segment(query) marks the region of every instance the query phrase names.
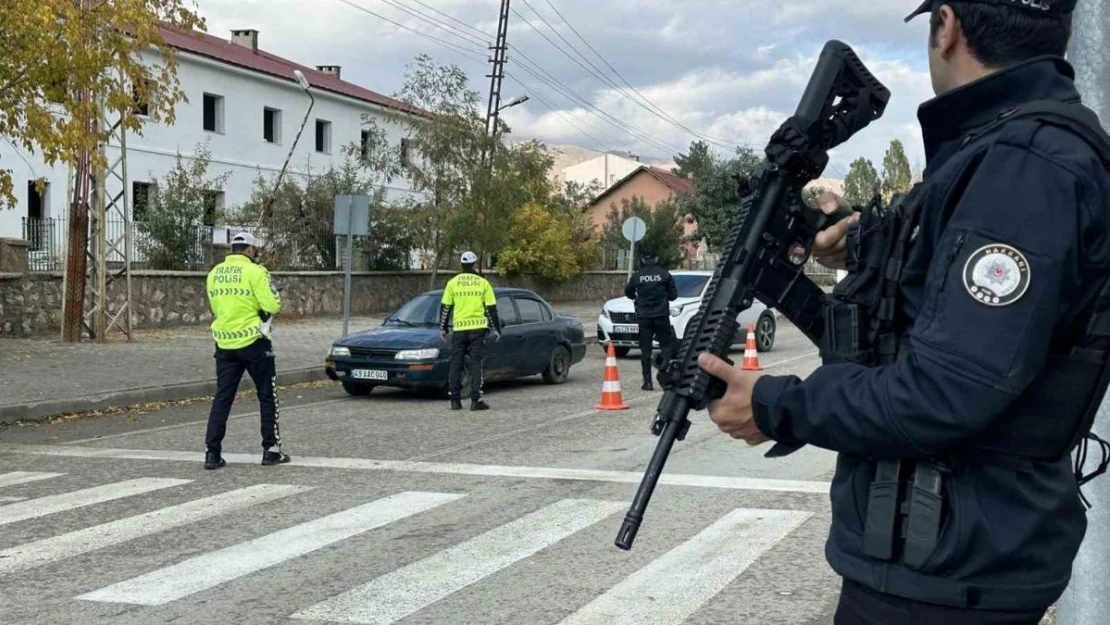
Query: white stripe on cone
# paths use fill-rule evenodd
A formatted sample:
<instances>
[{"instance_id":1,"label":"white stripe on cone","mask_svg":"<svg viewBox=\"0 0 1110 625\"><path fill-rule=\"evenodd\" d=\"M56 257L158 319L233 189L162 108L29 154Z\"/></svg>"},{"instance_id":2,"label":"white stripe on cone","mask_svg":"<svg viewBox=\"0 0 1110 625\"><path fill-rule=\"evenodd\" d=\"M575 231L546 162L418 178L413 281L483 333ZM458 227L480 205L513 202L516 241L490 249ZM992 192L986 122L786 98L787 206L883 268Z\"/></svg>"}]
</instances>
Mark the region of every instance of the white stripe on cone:
<instances>
[{"instance_id":1,"label":"white stripe on cone","mask_svg":"<svg viewBox=\"0 0 1110 625\"><path fill-rule=\"evenodd\" d=\"M603 384L603 392L609 393L614 392L620 392L621 390L619 381L604 381Z\"/></svg>"}]
</instances>

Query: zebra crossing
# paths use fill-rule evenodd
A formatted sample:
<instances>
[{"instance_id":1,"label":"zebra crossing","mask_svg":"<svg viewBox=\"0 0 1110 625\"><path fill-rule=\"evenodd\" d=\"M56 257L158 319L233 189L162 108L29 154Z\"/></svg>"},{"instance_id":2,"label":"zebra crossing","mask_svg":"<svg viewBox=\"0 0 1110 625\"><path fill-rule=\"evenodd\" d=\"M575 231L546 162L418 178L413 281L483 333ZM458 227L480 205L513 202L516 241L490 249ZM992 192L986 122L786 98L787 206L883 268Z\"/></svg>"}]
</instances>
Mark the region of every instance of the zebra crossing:
<instances>
[{"instance_id":1,"label":"zebra crossing","mask_svg":"<svg viewBox=\"0 0 1110 625\"><path fill-rule=\"evenodd\" d=\"M348 587L315 596L281 616L293 622L392 624L410 617L469 588L496 579L512 579L514 568L546 551L576 540L603 522L619 522L628 501L593 497L565 497L532 505L529 511L504 522L499 517L474 536L429 553L420 552L390 571L349 582ZM33 522L44 528L55 517L80 514L101 505L159 495L159 505L172 498L173 504L13 545L0 542L0 596L9 581L51 565L63 566L76 557L118 553L125 545L238 513L255 511L277 502L294 502L320 491L321 485L295 484L290 474L268 474L266 483L216 486L220 492L187 499L176 494L196 480L164 477L138 477L59 492L49 486L67 473L18 471L0 474L0 488L23 486L20 501L0 502L0 527ZM472 495L464 489L404 489L287 526L207 551L189 553L135 574L130 570L102 583L90 582L78 592L52 598L74 614L99 606L137 606L139 610L203 604L204 593L233 584L243 584L298 565L301 558L334 555L326 550L351 539L374 540L374 532L398 524L417 523L428 514L462 504ZM557 618L542 621L567 625L677 625L684 622L814 515L813 511L735 508L644 564L622 571L620 581L566 608ZM130 612L140 622L165 622L155 613ZM21 622L6 619L0 605L0 622ZM595 549L612 550L611 542Z\"/></svg>"}]
</instances>

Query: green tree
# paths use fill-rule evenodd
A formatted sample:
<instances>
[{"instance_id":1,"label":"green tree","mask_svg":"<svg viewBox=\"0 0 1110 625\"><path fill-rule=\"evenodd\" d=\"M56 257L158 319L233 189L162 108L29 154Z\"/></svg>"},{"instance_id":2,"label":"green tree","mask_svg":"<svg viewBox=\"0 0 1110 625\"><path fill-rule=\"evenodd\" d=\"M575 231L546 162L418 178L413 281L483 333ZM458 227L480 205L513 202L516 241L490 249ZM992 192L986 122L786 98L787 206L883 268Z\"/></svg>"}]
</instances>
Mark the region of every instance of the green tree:
<instances>
[{"instance_id":1,"label":"green tree","mask_svg":"<svg viewBox=\"0 0 1110 625\"><path fill-rule=\"evenodd\" d=\"M656 250L660 267L677 268L684 256L682 245L684 241L682 217L678 203L673 200L665 200L652 207L639 197L635 197L630 200L625 198L619 208L613 203L607 216L602 235L602 246L611 253L629 248L630 244L622 233L622 223L633 215L645 220L646 234L636 245L637 251L646 247Z\"/></svg>"},{"instance_id":2,"label":"green tree","mask_svg":"<svg viewBox=\"0 0 1110 625\"><path fill-rule=\"evenodd\" d=\"M671 172L683 178L692 179L696 185L714 174L717 162L707 143L700 141L691 142L689 150L686 154L679 154L674 159L677 166Z\"/></svg>"},{"instance_id":3,"label":"green tree","mask_svg":"<svg viewBox=\"0 0 1110 625\"><path fill-rule=\"evenodd\" d=\"M696 195L678 198L678 207L682 216L690 212L698 222L697 236L704 239L710 248L720 249L734 225L740 206L737 182L737 176L747 178L755 175L762 164L762 159L751 148L739 148L729 159L713 157L707 162L700 158L696 160L698 169L682 170L677 173L688 173L693 176L700 176L700 181L695 177ZM691 155L699 153L696 142L691 148ZM689 167L694 167L694 161L690 161Z\"/></svg>"},{"instance_id":4,"label":"green tree","mask_svg":"<svg viewBox=\"0 0 1110 625\"><path fill-rule=\"evenodd\" d=\"M878 173L872 163L867 159L860 157L853 161L850 165L848 173L844 180L845 197L852 205L864 205L870 202L876 192L881 192L881 183Z\"/></svg>"},{"instance_id":5,"label":"green tree","mask_svg":"<svg viewBox=\"0 0 1110 625\"><path fill-rule=\"evenodd\" d=\"M478 92L469 89L467 74L455 65L437 66L428 55L421 55L405 69L402 89L393 97L424 112L420 114L392 114L393 121L406 130L412 153L401 163L403 175L420 197L409 202L408 209L413 218L413 235L419 247L432 254L431 265L434 271L429 283L434 284L441 260L458 242L460 221L457 217L469 200L472 183L481 167L482 151L487 145L486 130Z\"/></svg>"},{"instance_id":6,"label":"green tree","mask_svg":"<svg viewBox=\"0 0 1110 625\"><path fill-rule=\"evenodd\" d=\"M893 139L883 158L882 189L885 201L889 201L895 193L901 193L908 192L912 186L912 175L910 165L901 140Z\"/></svg>"},{"instance_id":7,"label":"green tree","mask_svg":"<svg viewBox=\"0 0 1110 625\"><path fill-rule=\"evenodd\" d=\"M96 92L109 109L124 114L123 125L130 132L142 130L142 118L134 114L137 102L144 104L151 121L173 122L176 103L186 98L176 78L176 51L163 41L161 25L188 30L204 27L204 21L181 0L117 0L91 3L89 9L72 0L3 0L0 4L0 23L3 27L3 41L0 45L0 137L28 151L37 151L49 166L61 162L74 163L81 152L91 150L94 168L106 165L95 147L107 138L109 130L88 124L100 116L100 103L86 94ZM15 203L10 169L0 168L0 208ZM155 53L161 62L157 65L145 64L139 53Z\"/></svg>"},{"instance_id":8,"label":"green tree","mask_svg":"<svg viewBox=\"0 0 1110 625\"><path fill-rule=\"evenodd\" d=\"M210 226L224 217L215 204L215 190L222 187L229 174L212 177L207 173L212 158L206 144L199 144L195 150L195 156L186 161L178 152L175 165L156 186L154 191L148 198L145 210L135 218L138 235L135 247L150 268L158 270L184 270L206 267L210 260L211 244Z\"/></svg>"},{"instance_id":9,"label":"green tree","mask_svg":"<svg viewBox=\"0 0 1110 625\"><path fill-rule=\"evenodd\" d=\"M507 229L508 238L511 242L501 249L498 255L497 272L503 275L533 274L547 280L563 281L581 273L583 267L580 263L582 252L577 246L572 234L573 228L570 216L554 208L531 202L514 212Z\"/></svg>"}]
</instances>

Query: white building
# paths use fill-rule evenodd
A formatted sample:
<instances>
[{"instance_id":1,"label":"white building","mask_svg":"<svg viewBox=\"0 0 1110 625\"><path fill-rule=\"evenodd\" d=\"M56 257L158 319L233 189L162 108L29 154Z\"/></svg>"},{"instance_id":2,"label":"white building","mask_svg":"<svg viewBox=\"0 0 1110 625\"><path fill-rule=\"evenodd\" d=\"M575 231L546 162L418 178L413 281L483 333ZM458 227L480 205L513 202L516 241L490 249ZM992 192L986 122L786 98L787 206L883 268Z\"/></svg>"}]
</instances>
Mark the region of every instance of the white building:
<instances>
[{"instance_id":1,"label":"white building","mask_svg":"<svg viewBox=\"0 0 1110 625\"><path fill-rule=\"evenodd\" d=\"M558 181L561 187L565 182L574 182L587 186L594 183L600 183L602 189L606 189L646 164L636 158L612 153L607 153L568 167L558 173Z\"/></svg>"},{"instance_id":2,"label":"white building","mask_svg":"<svg viewBox=\"0 0 1110 625\"><path fill-rule=\"evenodd\" d=\"M406 150L403 140L404 126L387 121L384 112L420 113L406 104L341 79L341 67L325 65L310 68L268 53L258 47L258 30L234 30L226 40L200 32L188 33L163 28L164 40L177 51L178 80L189 101L176 104L174 124L146 123L141 134L127 133L128 195L135 219L140 220L145 197L152 185L175 166L178 153L187 158L193 155L198 144L206 143L211 155L210 176L229 175L221 188L211 190L211 202L220 207L232 207L248 201L258 174L271 181L283 165L311 100L293 77L296 68L308 79L315 104L286 172L286 177L302 181L344 161L343 146L361 141L364 130L362 116L368 113L387 131L390 144ZM68 212L70 167L66 165L47 166L37 155L17 150L10 142L0 142L0 167L11 170L17 198L16 210L0 210L0 237L24 237L24 221L64 218ZM49 182L45 193L38 193L31 182L42 176ZM401 185L389 189L393 197L412 192ZM109 162L118 157L118 145L108 145ZM152 65L160 63L156 53L147 58ZM54 248L64 246L64 230ZM226 233L217 231L217 241Z\"/></svg>"}]
</instances>

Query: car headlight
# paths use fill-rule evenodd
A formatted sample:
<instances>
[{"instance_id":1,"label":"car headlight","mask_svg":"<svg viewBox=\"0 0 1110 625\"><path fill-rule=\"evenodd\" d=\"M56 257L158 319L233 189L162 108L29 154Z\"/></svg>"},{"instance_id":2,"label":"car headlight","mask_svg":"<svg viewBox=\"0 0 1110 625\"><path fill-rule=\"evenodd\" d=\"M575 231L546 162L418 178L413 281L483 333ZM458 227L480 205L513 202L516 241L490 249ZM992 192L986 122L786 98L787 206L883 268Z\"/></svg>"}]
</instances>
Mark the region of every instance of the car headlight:
<instances>
[{"instance_id":1,"label":"car headlight","mask_svg":"<svg viewBox=\"0 0 1110 625\"><path fill-rule=\"evenodd\" d=\"M331 352L331 356L346 357L350 357L350 351L348 347L333 346Z\"/></svg>"},{"instance_id":2,"label":"car headlight","mask_svg":"<svg viewBox=\"0 0 1110 625\"><path fill-rule=\"evenodd\" d=\"M602 316L607 319L611 319L611 317L610 313L607 309L603 308L601 312Z\"/></svg>"},{"instance_id":3,"label":"car headlight","mask_svg":"<svg viewBox=\"0 0 1110 625\"><path fill-rule=\"evenodd\" d=\"M427 348L429 349L409 350L404 350L400 351L396 354L395 358L399 360L419 360L432 359L438 357L439 353L439 348Z\"/></svg>"}]
</instances>

